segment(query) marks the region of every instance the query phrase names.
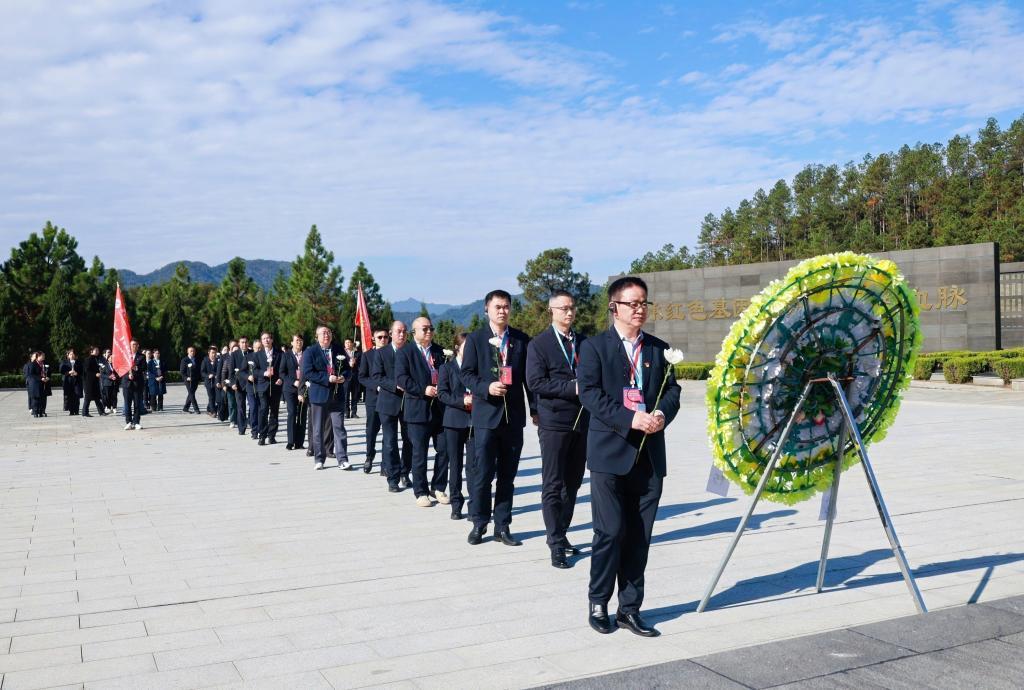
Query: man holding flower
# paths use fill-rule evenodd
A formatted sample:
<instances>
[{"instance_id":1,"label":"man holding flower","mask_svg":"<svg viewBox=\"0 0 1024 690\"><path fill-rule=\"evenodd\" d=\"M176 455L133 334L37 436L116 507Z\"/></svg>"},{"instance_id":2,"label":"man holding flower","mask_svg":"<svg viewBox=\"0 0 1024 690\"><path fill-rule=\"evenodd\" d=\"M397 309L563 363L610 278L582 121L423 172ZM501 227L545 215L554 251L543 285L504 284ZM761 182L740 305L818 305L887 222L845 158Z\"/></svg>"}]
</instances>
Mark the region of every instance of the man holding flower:
<instances>
[{"instance_id":1,"label":"man holding flower","mask_svg":"<svg viewBox=\"0 0 1024 690\"><path fill-rule=\"evenodd\" d=\"M608 289L612 328L582 343L578 376L580 400L591 416L587 441L594 529L589 590L589 623L596 631L607 634L613 629L606 609L617 581L619 588L615 624L645 638L659 635L639 617L644 595L644 577L654 520L657 512L666 473L665 427L677 416L681 390L672 373L672 361L681 359L681 352L670 350L665 342L642 331L649 312L646 283L638 277L625 277L615 280Z\"/></svg>"},{"instance_id":2,"label":"man holding flower","mask_svg":"<svg viewBox=\"0 0 1024 690\"><path fill-rule=\"evenodd\" d=\"M310 407L311 441L316 470L324 469L326 457L326 426L331 426L334 436L334 451L340 469L346 470L351 467L347 454L347 436L344 424L344 384L350 372L348 360L341 347L333 342L333 334L330 328L322 325L316 329L317 342L303 353L301 365L301 380L308 382L308 400Z\"/></svg>"},{"instance_id":3,"label":"man holding flower","mask_svg":"<svg viewBox=\"0 0 1024 690\"><path fill-rule=\"evenodd\" d=\"M511 295L503 290L494 290L485 295L485 310L489 323L468 336L464 348L462 368L463 381L473 394L471 418L475 436L475 465L470 490L470 519L474 525L466 540L473 545L480 544L492 515L491 487L496 478L493 514L496 540L508 546L522 545L510 532L515 479L523 444L523 431L526 421L526 400L529 395L524 379L529 338L526 334L509 326ZM531 397L531 415L536 416Z\"/></svg>"}]
</instances>

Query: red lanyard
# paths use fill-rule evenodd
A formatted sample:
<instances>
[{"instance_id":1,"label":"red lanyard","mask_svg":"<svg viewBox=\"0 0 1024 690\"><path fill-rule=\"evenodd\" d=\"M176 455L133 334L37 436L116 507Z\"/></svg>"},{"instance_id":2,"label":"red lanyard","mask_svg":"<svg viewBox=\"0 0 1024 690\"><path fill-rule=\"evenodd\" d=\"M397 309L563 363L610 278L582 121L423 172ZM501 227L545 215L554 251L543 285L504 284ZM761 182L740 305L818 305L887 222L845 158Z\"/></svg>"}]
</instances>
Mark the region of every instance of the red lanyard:
<instances>
[{"instance_id":1,"label":"red lanyard","mask_svg":"<svg viewBox=\"0 0 1024 690\"><path fill-rule=\"evenodd\" d=\"M639 369L639 360L642 353L642 340L643 334L641 333L636 341L633 354L631 358L627 357L630 367L631 378L630 385L632 387L642 386L642 378Z\"/></svg>"}]
</instances>

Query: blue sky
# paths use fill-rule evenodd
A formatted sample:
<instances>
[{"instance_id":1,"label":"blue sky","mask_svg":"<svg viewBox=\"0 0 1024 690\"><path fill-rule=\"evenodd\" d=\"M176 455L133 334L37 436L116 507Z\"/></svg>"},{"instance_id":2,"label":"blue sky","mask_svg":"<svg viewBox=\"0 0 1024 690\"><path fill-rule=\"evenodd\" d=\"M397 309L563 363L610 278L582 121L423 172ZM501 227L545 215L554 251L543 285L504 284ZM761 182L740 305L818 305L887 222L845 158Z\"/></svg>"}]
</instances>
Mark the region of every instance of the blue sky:
<instances>
[{"instance_id":1,"label":"blue sky","mask_svg":"<svg viewBox=\"0 0 1024 690\"><path fill-rule=\"evenodd\" d=\"M50 220L72 231L86 256L98 254L107 264L143 272L183 258L219 263L237 255L290 260L301 251L305 232L315 222L346 273L364 259L390 299L469 302L495 286L516 290L515 277L526 260L549 246L570 246L578 267L598 281L663 243L694 244L700 221L813 162L842 162L916 142L944 141L956 133L972 133L991 115L1005 125L1024 112L1024 7L1018 2L620 2L589 0L510 2L227 0L79 0L22 0L0 4L0 75L0 247L13 245Z\"/></svg>"}]
</instances>

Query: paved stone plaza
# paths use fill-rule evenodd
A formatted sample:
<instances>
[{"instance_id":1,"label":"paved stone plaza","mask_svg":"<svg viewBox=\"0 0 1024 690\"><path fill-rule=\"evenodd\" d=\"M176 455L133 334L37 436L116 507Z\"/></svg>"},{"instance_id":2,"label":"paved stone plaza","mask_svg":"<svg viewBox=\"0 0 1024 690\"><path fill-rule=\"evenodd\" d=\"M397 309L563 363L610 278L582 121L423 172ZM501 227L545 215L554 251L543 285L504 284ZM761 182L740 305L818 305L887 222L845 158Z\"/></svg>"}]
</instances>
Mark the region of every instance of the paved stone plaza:
<instances>
[{"instance_id":1,"label":"paved stone plaza","mask_svg":"<svg viewBox=\"0 0 1024 690\"><path fill-rule=\"evenodd\" d=\"M550 568L540 512L540 463L536 435L528 429L512 530L526 542L518 549L496 544L466 545L467 523L450 521L447 507L416 508L410 492L390 496L377 474L313 470L311 459L278 446L264 448L205 417L169 412L144 416L144 431L123 432L123 419L64 417L55 395L47 420L31 419L23 391L0 391L0 671L3 690L55 687L132 688L231 686L280 688L421 687L529 687L710 655L743 647L907 616L915 611L890 552L859 467L844 474L826 593L813 594L822 529L817 498L796 507L761 504L706 613L693 611L747 503L734 487L726 499L704 492L711 457L704 438L703 384L686 382L682 412L669 430L670 468L650 559L645 614L664 634L656 640L639 639L622 630L601 637L586 626L587 549L569 572ZM888 438L871 454L893 519L928 606L933 610L1024 594L1024 396L1000 390L912 388ZM584 485L571 538L584 547L591 541L589 495ZM362 428L350 426L353 459L362 460ZM180 407L184 391L173 386L166 408Z\"/></svg>"}]
</instances>

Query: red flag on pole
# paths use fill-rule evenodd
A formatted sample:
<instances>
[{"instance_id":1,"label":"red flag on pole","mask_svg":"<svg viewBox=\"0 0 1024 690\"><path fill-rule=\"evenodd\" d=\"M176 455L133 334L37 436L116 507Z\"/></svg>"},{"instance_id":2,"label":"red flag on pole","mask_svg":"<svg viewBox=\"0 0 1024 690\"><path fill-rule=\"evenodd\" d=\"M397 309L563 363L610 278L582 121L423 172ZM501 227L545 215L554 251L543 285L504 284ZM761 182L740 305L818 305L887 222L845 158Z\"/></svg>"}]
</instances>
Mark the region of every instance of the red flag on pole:
<instances>
[{"instance_id":1,"label":"red flag on pole","mask_svg":"<svg viewBox=\"0 0 1024 690\"><path fill-rule=\"evenodd\" d=\"M133 359L130 346L130 342L132 338L128 316L125 308L121 291L118 282L115 299L112 356L112 368L122 377L128 373L132 365Z\"/></svg>"},{"instance_id":2,"label":"red flag on pole","mask_svg":"<svg viewBox=\"0 0 1024 690\"><path fill-rule=\"evenodd\" d=\"M361 282L358 287L357 298L357 305L354 324L360 328L362 340L362 350L368 351L374 348L371 323Z\"/></svg>"}]
</instances>

